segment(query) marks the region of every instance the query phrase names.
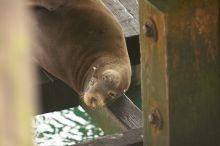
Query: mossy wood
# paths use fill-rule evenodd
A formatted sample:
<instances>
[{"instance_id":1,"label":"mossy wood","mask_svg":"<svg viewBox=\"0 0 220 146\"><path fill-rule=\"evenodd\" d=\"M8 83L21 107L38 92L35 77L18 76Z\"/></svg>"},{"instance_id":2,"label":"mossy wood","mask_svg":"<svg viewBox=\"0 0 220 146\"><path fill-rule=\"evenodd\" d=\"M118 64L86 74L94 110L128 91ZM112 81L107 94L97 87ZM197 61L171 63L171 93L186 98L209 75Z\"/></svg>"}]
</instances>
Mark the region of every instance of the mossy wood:
<instances>
[{"instance_id":1,"label":"mossy wood","mask_svg":"<svg viewBox=\"0 0 220 146\"><path fill-rule=\"evenodd\" d=\"M181 1L175 2L171 0L166 1L158 0L154 1L140 0L140 25L141 31L140 35L142 79L142 91L144 122L144 145L151 146L215 146L220 145L220 115L219 78L219 0L203 0ZM160 7L161 3L165 4L170 9L164 9ZM155 34L156 32L157 38L155 39Z\"/></svg>"}]
</instances>

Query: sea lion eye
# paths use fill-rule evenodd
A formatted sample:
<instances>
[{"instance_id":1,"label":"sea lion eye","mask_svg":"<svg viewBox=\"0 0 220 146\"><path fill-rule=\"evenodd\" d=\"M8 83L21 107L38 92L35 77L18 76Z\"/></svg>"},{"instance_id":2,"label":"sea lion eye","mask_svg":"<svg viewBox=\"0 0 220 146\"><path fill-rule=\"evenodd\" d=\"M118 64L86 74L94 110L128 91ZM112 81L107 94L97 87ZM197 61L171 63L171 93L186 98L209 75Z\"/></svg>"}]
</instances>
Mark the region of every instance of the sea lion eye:
<instances>
[{"instance_id":1,"label":"sea lion eye","mask_svg":"<svg viewBox=\"0 0 220 146\"><path fill-rule=\"evenodd\" d=\"M105 75L101 78L105 81L108 80L108 76Z\"/></svg>"},{"instance_id":2,"label":"sea lion eye","mask_svg":"<svg viewBox=\"0 0 220 146\"><path fill-rule=\"evenodd\" d=\"M108 95L113 98L116 96L116 93L112 92L108 92Z\"/></svg>"}]
</instances>

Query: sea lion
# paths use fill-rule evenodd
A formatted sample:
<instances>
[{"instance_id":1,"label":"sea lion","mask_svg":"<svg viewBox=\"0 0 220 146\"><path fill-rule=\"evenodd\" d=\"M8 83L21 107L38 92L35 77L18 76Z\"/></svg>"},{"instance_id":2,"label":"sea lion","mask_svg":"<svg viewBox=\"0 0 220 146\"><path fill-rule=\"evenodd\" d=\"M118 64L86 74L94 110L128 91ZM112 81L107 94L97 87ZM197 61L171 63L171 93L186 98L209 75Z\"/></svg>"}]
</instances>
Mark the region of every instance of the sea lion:
<instances>
[{"instance_id":1,"label":"sea lion","mask_svg":"<svg viewBox=\"0 0 220 146\"><path fill-rule=\"evenodd\" d=\"M52 74L63 81L75 90L83 99L86 105L92 108L96 108L104 106L123 94L129 88L131 77L131 69L130 62L122 29L119 23L112 13L108 10L101 0L29 0L33 14L36 19L36 25L35 23L36 33L35 53L35 57L39 65Z\"/></svg>"}]
</instances>

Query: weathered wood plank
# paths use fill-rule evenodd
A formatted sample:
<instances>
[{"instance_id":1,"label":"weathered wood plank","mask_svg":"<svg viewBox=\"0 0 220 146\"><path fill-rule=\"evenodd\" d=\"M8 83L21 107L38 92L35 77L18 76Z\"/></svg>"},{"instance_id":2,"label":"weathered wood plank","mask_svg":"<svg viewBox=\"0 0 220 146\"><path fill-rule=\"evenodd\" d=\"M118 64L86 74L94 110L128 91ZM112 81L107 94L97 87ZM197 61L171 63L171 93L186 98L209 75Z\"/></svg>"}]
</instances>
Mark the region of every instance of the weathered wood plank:
<instances>
[{"instance_id":1,"label":"weathered wood plank","mask_svg":"<svg viewBox=\"0 0 220 146\"><path fill-rule=\"evenodd\" d=\"M87 108L82 102L81 105L86 111L103 130L105 132L108 134L112 134L113 133L126 131L130 129L138 128L142 127L143 124L142 113L126 95L123 95L123 96L119 98L113 103L108 107L106 107L98 109L93 109Z\"/></svg>"},{"instance_id":2,"label":"weathered wood plank","mask_svg":"<svg viewBox=\"0 0 220 146\"><path fill-rule=\"evenodd\" d=\"M138 9L138 1L136 0L103 0L103 1L105 4L111 11L116 17L119 21L122 26L124 33L126 37L134 36L139 34L139 30Z\"/></svg>"},{"instance_id":3,"label":"weathered wood plank","mask_svg":"<svg viewBox=\"0 0 220 146\"><path fill-rule=\"evenodd\" d=\"M143 144L143 134L142 136L143 129L141 128L137 128L139 129L134 129L127 131L123 133L117 133L110 135L98 138L98 139L92 141L84 142L79 144L73 145L76 146L142 146Z\"/></svg>"},{"instance_id":4,"label":"weathered wood plank","mask_svg":"<svg viewBox=\"0 0 220 146\"><path fill-rule=\"evenodd\" d=\"M213 0L212 1L204 0L181 1L179 5L164 12L146 0L140 0L140 26L143 28L147 21L153 20L156 25L158 34L157 40L152 39L152 35L149 31L152 27L147 26L148 31L147 35L142 30L140 36L142 71L142 93L144 116L149 115L149 121L145 117L144 126L144 145L151 146L197 146L220 145L220 117L219 72L219 0ZM158 112L154 109L158 109L162 119L162 128L156 126L159 120L157 118ZM154 110L155 112L151 114Z\"/></svg>"},{"instance_id":5,"label":"weathered wood plank","mask_svg":"<svg viewBox=\"0 0 220 146\"><path fill-rule=\"evenodd\" d=\"M140 109L125 95L124 95L117 100L117 101L110 105L109 106L110 111L112 112L114 116L118 117L119 120L129 129L139 128L143 126L142 115L142 113Z\"/></svg>"},{"instance_id":6,"label":"weathered wood plank","mask_svg":"<svg viewBox=\"0 0 220 146\"><path fill-rule=\"evenodd\" d=\"M37 99L35 93L34 87L35 83L35 79L33 66L31 63L31 47L30 43L31 39L30 31L31 33L30 18L28 15L27 11L23 6L24 1L20 0L12 1L14 0L1 0L0 3L0 146L32 146L32 128L31 126L33 114L36 112L37 106Z\"/></svg>"}]
</instances>

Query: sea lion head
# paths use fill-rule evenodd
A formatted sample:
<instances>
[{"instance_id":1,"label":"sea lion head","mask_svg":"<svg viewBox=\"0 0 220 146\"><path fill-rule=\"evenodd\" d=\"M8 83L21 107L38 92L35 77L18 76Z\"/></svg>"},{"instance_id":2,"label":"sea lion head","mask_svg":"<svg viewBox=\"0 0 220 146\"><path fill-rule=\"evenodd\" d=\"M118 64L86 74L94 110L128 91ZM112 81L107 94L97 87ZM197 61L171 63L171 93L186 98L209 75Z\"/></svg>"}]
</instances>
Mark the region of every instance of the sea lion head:
<instances>
[{"instance_id":1,"label":"sea lion head","mask_svg":"<svg viewBox=\"0 0 220 146\"><path fill-rule=\"evenodd\" d=\"M93 76L89 79L84 92L83 96L83 100L86 105L91 108L97 108L105 106L105 105L110 103L119 97L123 94L123 90L120 89L121 78L119 72L115 70L111 69L106 69L108 70L105 70L97 76Z\"/></svg>"}]
</instances>

